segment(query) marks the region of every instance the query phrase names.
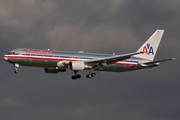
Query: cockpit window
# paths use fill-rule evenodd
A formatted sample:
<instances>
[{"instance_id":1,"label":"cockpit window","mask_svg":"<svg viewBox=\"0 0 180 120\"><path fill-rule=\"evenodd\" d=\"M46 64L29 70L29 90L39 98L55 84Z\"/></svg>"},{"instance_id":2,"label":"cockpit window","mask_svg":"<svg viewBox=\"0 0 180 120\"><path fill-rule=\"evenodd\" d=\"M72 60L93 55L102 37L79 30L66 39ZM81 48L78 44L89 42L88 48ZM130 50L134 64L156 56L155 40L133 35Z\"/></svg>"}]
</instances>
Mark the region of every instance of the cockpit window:
<instances>
[{"instance_id":1,"label":"cockpit window","mask_svg":"<svg viewBox=\"0 0 180 120\"><path fill-rule=\"evenodd\" d=\"M16 53L14 52L10 52L7 54L13 55Z\"/></svg>"}]
</instances>

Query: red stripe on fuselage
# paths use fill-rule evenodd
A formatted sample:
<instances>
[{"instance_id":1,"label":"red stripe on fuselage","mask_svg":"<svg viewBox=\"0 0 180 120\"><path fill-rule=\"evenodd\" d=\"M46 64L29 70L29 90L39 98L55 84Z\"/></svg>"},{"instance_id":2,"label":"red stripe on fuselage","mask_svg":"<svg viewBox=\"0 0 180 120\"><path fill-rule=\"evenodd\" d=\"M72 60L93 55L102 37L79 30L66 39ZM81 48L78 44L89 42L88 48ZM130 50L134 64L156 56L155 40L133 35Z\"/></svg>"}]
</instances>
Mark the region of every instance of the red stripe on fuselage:
<instances>
[{"instance_id":1,"label":"red stripe on fuselage","mask_svg":"<svg viewBox=\"0 0 180 120\"><path fill-rule=\"evenodd\" d=\"M19 55L21 56L17 55L18 56L14 55L13 56L11 55L12 56L6 55L4 55L4 58L10 59L14 59L12 58L17 59L24 59L39 60L47 60L62 61L62 60L69 61L82 61L82 59L76 59L74 58L75 59L71 58L62 58L50 57L46 57L32 56L27 56ZM123 62L120 61L118 62L113 63L117 65L132 66L137 66L137 63L129 62L125 62L121 61Z\"/></svg>"},{"instance_id":2,"label":"red stripe on fuselage","mask_svg":"<svg viewBox=\"0 0 180 120\"><path fill-rule=\"evenodd\" d=\"M116 62L115 64L119 65L130 66L137 66L137 63L127 62Z\"/></svg>"},{"instance_id":3,"label":"red stripe on fuselage","mask_svg":"<svg viewBox=\"0 0 180 120\"><path fill-rule=\"evenodd\" d=\"M13 59L13 58L16 59L26 59L39 60L57 60L57 61L61 60L74 61L79 61L78 59L68 58L70 59L66 58L62 58L50 57L46 57L32 56L21 56L23 55L19 56L14 56L10 55L12 56L6 55L5 54L4 58Z\"/></svg>"}]
</instances>

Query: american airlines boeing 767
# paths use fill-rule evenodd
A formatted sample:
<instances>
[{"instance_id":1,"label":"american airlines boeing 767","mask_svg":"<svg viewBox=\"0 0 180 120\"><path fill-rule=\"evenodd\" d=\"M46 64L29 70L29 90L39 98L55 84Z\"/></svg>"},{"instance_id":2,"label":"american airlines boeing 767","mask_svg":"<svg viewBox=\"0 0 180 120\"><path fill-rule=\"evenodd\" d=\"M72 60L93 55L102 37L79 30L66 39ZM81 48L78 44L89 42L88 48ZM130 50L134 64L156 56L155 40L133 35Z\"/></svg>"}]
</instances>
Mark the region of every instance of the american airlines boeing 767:
<instances>
[{"instance_id":1,"label":"american airlines boeing 767","mask_svg":"<svg viewBox=\"0 0 180 120\"><path fill-rule=\"evenodd\" d=\"M173 60L176 58L165 59L161 60L153 61L155 56L164 31L165 30L156 30L154 34L135 52L121 55L109 54L86 53L82 52L84 51L76 52L63 51L47 50L33 49L21 48L15 49L10 51L8 54L4 55L4 60L5 60L14 65L16 75L18 72L18 68L19 66L40 67L44 68L45 72L48 73L55 73L64 72L68 69L74 71L74 75L72 77L73 80L80 78L81 78L81 74L76 74L80 71L88 70L90 72L85 76L88 78L94 77L97 75L92 71L97 71L118 72L122 72L142 69L159 66L160 62L164 62L166 61Z\"/></svg>"}]
</instances>

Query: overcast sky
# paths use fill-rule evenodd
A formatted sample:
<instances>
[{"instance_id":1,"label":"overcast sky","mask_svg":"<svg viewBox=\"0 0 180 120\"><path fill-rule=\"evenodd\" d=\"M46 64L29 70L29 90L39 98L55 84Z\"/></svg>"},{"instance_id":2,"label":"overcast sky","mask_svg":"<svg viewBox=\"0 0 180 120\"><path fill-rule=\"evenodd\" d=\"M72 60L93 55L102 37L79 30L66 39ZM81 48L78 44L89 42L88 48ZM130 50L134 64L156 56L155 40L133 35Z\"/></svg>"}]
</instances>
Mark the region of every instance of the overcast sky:
<instances>
[{"instance_id":1,"label":"overcast sky","mask_svg":"<svg viewBox=\"0 0 180 120\"><path fill-rule=\"evenodd\" d=\"M97 77L88 80L85 76L87 72L82 72L82 78L76 81L72 81L71 78L73 71L69 71L65 73L53 74L45 74L42 68L35 68L19 67L19 75L15 75L13 66L3 60L3 55L7 53L11 49L24 47L29 48L51 49L60 50L77 51L82 50L86 52L111 53L121 54L136 51L151 35L157 29L166 29L155 60L174 57L180 58L180 5L180 1L176 0L0 0L0 53L1 57L0 62L0 119L3 120L64 120L153 120L180 120L180 79L180 64L179 60L162 63L160 67L147 69L143 71L136 71L124 73L105 73L97 72Z\"/></svg>"}]
</instances>

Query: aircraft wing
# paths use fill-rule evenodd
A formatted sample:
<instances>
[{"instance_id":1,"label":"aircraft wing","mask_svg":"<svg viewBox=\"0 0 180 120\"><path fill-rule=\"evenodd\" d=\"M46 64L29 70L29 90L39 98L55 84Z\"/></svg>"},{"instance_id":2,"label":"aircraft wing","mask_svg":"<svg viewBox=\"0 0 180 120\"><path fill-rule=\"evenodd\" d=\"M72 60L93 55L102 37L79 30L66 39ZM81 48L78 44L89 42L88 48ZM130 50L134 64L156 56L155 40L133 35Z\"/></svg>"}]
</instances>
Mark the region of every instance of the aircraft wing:
<instances>
[{"instance_id":1,"label":"aircraft wing","mask_svg":"<svg viewBox=\"0 0 180 120\"><path fill-rule=\"evenodd\" d=\"M121 61L126 59L131 58L131 56L139 54L142 54L144 52L135 52L133 53L126 54L120 55L116 55L109 57L95 59L84 61L86 64L92 64L101 65L103 63L107 64L111 64L115 62Z\"/></svg>"}]
</instances>

